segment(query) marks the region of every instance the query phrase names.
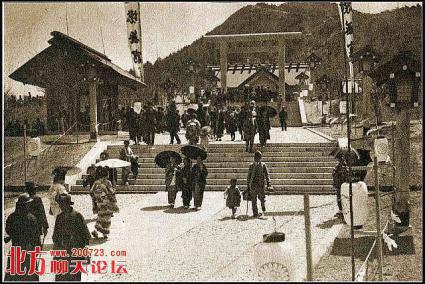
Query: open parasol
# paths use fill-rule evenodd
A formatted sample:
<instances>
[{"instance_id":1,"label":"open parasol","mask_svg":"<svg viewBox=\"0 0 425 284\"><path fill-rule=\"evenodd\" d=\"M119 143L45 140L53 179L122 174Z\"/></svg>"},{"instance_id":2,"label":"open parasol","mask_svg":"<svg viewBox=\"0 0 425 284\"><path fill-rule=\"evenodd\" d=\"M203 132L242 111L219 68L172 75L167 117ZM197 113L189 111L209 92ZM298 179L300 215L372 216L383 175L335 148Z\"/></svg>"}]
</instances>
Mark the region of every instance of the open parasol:
<instances>
[{"instance_id":1,"label":"open parasol","mask_svg":"<svg viewBox=\"0 0 425 284\"><path fill-rule=\"evenodd\" d=\"M277 113L276 109L270 106L266 105L265 106L261 106L260 108L261 112L267 111L270 118L274 117L278 114Z\"/></svg>"},{"instance_id":2,"label":"open parasol","mask_svg":"<svg viewBox=\"0 0 425 284\"><path fill-rule=\"evenodd\" d=\"M203 160L205 160L207 157L207 152L201 148L193 145L186 145L181 148L181 152L187 157L191 159L197 159L198 155Z\"/></svg>"},{"instance_id":3,"label":"open parasol","mask_svg":"<svg viewBox=\"0 0 425 284\"><path fill-rule=\"evenodd\" d=\"M108 160L101 161L95 164L96 167L103 167L116 168L120 168L127 167L131 165L131 163L123 160L117 159L106 159Z\"/></svg>"},{"instance_id":4,"label":"open parasol","mask_svg":"<svg viewBox=\"0 0 425 284\"><path fill-rule=\"evenodd\" d=\"M181 163L182 161L181 155L174 151L163 151L156 155L155 160L155 162L159 167L164 168L165 168L170 158L170 157L174 157L175 161L176 161L176 165Z\"/></svg>"}]
</instances>

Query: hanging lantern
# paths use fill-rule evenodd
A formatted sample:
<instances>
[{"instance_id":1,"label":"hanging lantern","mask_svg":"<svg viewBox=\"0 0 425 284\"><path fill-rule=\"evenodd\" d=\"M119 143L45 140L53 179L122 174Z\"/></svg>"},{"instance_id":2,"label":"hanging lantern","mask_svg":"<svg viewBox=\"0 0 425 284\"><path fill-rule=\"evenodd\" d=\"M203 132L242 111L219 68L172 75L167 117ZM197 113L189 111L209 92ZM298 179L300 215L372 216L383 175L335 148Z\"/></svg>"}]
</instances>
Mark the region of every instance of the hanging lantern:
<instances>
[{"instance_id":1,"label":"hanging lantern","mask_svg":"<svg viewBox=\"0 0 425 284\"><path fill-rule=\"evenodd\" d=\"M28 155L32 157L37 157L40 155L41 151L41 142L40 137L33 137L35 138L30 138L27 145Z\"/></svg>"},{"instance_id":2,"label":"hanging lantern","mask_svg":"<svg viewBox=\"0 0 425 284\"><path fill-rule=\"evenodd\" d=\"M375 139L374 144L374 149L375 155L377 158L378 163L385 162L388 160L388 140L387 138L383 136L379 136L379 137Z\"/></svg>"},{"instance_id":3,"label":"hanging lantern","mask_svg":"<svg viewBox=\"0 0 425 284\"><path fill-rule=\"evenodd\" d=\"M273 232L275 233L263 235L263 242L256 245L253 254L253 258L259 280L266 281L296 281L297 276L292 246L289 241L285 241L285 233Z\"/></svg>"}]
</instances>

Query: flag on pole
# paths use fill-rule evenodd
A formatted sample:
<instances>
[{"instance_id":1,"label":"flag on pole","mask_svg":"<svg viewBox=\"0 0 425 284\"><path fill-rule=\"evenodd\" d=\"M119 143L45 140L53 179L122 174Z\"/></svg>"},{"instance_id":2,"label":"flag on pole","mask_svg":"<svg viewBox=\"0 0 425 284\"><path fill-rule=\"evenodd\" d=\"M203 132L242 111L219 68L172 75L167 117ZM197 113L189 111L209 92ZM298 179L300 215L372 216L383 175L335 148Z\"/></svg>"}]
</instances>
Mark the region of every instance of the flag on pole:
<instances>
[{"instance_id":1,"label":"flag on pole","mask_svg":"<svg viewBox=\"0 0 425 284\"><path fill-rule=\"evenodd\" d=\"M345 38L345 47L347 55L349 66L350 71L350 75L354 75L353 61L352 63L353 45L353 24L352 17L353 11L351 2L339 2L338 6L341 23Z\"/></svg>"},{"instance_id":2,"label":"flag on pole","mask_svg":"<svg viewBox=\"0 0 425 284\"><path fill-rule=\"evenodd\" d=\"M140 15L140 6L139 2L124 2L127 28L127 33L128 41L134 68L136 76L137 77L144 81L143 61L142 52L141 22Z\"/></svg>"}]
</instances>

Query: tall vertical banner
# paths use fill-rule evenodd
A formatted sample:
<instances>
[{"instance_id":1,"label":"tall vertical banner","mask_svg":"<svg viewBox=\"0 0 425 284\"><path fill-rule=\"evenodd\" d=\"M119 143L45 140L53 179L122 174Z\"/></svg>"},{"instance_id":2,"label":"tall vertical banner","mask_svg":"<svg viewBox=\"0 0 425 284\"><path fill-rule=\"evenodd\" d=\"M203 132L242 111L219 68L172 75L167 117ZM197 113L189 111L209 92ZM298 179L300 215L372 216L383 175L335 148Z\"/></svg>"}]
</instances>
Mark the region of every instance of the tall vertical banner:
<instances>
[{"instance_id":1,"label":"tall vertical banner","mask_svg":"<svg viewBox=\"0 0 425 284\"><path fill-rule=\"evenodd\" d=\"M353 49L353 26L352 15L353 13L352 6L351 2L340 2L338 5L339 12L343 33L344 31L345 41L345 47L347 55L349 65L350 73L350 77L354 77L354 72L352 59Z\"/></svg>"},{"instance_id":2,"label":"tall vertical banner","mask_svg":"<svg viewBox=\"0 0 425 284\"><path fill-rule=\"evenodd\" d=\"M136 77L144 81L143 61L142 52L141 22L140 15L140 6L139 2L125 2L125 12L127 28L127 36L130 50Z\"/></svg>"}]
</instances>

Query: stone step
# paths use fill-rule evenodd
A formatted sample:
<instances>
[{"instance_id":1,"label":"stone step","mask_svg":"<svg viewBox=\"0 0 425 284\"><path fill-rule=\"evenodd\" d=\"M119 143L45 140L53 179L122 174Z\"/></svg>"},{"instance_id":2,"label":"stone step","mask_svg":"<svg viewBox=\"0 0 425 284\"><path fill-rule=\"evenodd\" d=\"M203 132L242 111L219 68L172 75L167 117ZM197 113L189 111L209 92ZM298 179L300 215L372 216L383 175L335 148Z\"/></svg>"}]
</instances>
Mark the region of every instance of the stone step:
<instances>
[{"instance_id":1,"label":"stone step","mask_svg":"<svg viewBox=\"0 0 425 284\"><path fill-rule=\"evenodd\" d=\"M336 165L336 161L318 162L307 161L309 162L268 162L267 165L269 168L280 167L333 167ZM246 162L228 162L224 163L220 162L205 162L205 166L208 168L215 168L220 167L225 168L248 167L253 161ZM142 168L153 168L157 167L155 163L141 163L140 166Z\"/></svg>"},{"instance_id":2,"label":"stone step","mask_svg":"<svg viewBox=\"0 0 425 284\"><path fill-rule=\"evenodd\" d=\"M313 156L317 157L324 156L330 156L330 152L322 151L288 151L284 151L268 152L263 152L263 158L270 157L308 157ZM248 152L240 151L236 151L232 150L228 152L208 152L208 157L248 157L252 158L253 154ZM155 158L159 152L151 152L133 151L134 154L139 156L139 158ZM108 152L110 158L119 158L119 152Z\"/></svg>"},{"instance_id":3,"label":"stone step","mask_svg":"<svg viewBox=\"0 0 425 284\"><path fill-rule=\"evenodd\" d=\"M326 173L269 173L271 179L275 179L282 178L286 179L295 178L314 179L319 178L332 179L332 172ZM242 179L246 179L248 171L244 172L234 173L212 173L209 169L208 179L228 179L233 178ZM160 179L164 178L164 173L147 174L145 173L139 172L138 177L137 175L137 180L150 179ZM121 178L121 173L117 173L117 177L119 181ZM130 174L130 179L134 175ZM84 174L84 179L86 176Z\"/></svg>"},{"instance_id":4,"label":"stone step","mask_svg":"<svg viewBox=\"0 0 425 284\"><path fill-rule=\"evenodd\" d=\"M334 190L332 185L322 185L318 184L316 185L300 185L278 186L274 186L274 194L301 194L305 193L318 194L335 194L335 190ZM118 185L116 188L116 194L127 193L152 193L160 191L165 191L165 185L136 185L124 186ZM70 193L73 194L88 194L89 192L88 187L84 188L80 185L72 186ZM227 185L207 185L206 191L224 191L227 187ZM243 185L239 185L240 190L245 190L247 186ZM181 193L178 193L178 197L180 197Z\"/></svg>"},{"instance_id":5,"label":"stone step","mask_svg":"<svg viewBox=\"0 0 425 284\"><path fill-rule=\"evenodd\" d=\"M325 167L279 167L269 168L269 173L332 173L333 166L327 166L329 167L323 166ZM234 173L243 173L248 174L248 167L223 168L222 167L216 168L208 168L209 175L215 173L219 174ZM139 174L164 174L164 169L157 167L153 167L151 168L147 168L139 169ZM120 175L121 171L120 169L117 169L118 175ZM84 178L88 175L83 175Z\"/></svg>"},{"instance_id":6,"label":"stone step","mask_svg":"<svg viewBox=\"0 0 425 284\"><path fill-rule=\"evenodd\" d=\"M289 147L336 147L338 143L327 142L325 143L268 143L266 148L274 148L278 147L282 148ZM130 145L130 148L134 149L167 148L175 148L179 149L186 145L182 144L179 145L177 144L172 145L168 144L163 145L156 145L152 146L144 145ZM242 141L238 143L210 143L208 149L222 148L238 148L246 143ZM124 146L120 145L108 145L108 149L120 149Z\"/></svg>"},{"instance_id":7,"label":"stone step","mask_svg":"<svg viewBox=\"0 0 425 284\"><path fill-rule=\"evenodd\" d=\"M325 184L332 184L332 179L271 179L271 183L274 185L304 185ZM135 180L130 178L128 182L131 185L164 185L165 181L164 177L156 179L151 178L149 179L137 179ZM229 178L215 179L208 177L207 184L210 185L229 185ZM246 177L238 180L240 184L246 183ZM77 185L83 185L83 180L77 181ZM121 184L121 179L118 179L118 184Z\"/></svg>"},{"instance_id":8,"label":"stone step","mask_svg":"<svg viewBox=\"0 0 425 284\"><path fill-rule=\"evenodd\" d=\"M268 156L270 157L265 157L261 160L266 163L273 162L331 162L335 161L335 158L331 156L318 156L296 157L272 157ZM232 156L228 155L226 156L217 156L207 157L205 163L216 162L224 163L231 162L254 162L253 157L245 156L236 156L238 155ZM150 158L138 157L139 164L148 163L154 163L154 158ZM110 158L118 158L118 156L111 155ZM99 161L101 160L96 160Z\"/></svg>"},{"instance_id":9,"label":"stone step","mask_svg":"<svg viewBox=\"0 0 425 284\"><path fill-rule=\"evenodd\" d=\"M326 147L271 147L267 146L263 148L259 146L254 146L253 151L259 150L263 153L271 153L280 152L284 153L291 152L322 152L329 153L336 148L334 146ZM181 153L181 147L154 147L156 148L134 149L132 148L133 154L140 155L144 153L159 153L166 150L171 150L176 152ZM245 146L246 145L242 144L237 147L221 148L214 148L208 147L208 153L242 153L253 154L245 152ZM121 147L116 149L107 149L107 152L111 154L119 154Z\"/></svg>"}]
</instances>

